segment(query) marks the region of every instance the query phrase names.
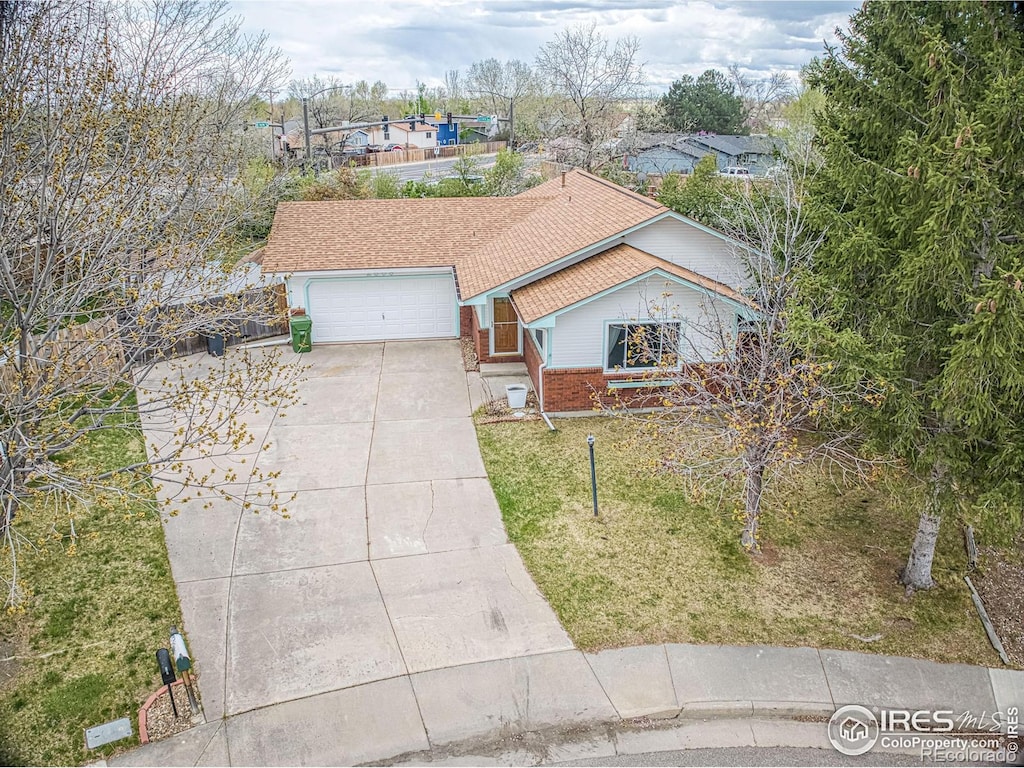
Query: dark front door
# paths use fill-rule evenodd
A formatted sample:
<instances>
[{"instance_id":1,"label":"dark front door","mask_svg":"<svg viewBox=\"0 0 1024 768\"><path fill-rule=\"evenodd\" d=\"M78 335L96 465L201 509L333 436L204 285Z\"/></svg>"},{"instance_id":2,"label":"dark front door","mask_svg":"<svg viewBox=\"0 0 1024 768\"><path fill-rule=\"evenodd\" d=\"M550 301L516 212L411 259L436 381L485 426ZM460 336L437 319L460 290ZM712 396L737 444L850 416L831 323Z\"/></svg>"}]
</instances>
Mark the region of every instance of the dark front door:
<instances>
[{"instance_id":1,"label":"dark front door","mask_svg":"<svg viewBox=\"0 0 1024 768\"><path fill-rule=\"evenodd\" d=\"M517 316L509 298L494 298L493 303L494 354L502 354L519 353L519 325Z\"/></svg>"}]
</instances>

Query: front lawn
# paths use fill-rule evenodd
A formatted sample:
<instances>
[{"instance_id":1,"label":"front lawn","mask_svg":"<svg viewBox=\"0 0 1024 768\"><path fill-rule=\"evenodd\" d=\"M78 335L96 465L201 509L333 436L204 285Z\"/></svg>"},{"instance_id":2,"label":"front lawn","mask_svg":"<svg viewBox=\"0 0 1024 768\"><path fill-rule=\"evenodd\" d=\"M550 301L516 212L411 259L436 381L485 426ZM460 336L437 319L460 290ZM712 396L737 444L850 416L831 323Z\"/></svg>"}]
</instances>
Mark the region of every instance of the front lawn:
<instances>
[{"instance_id":1,"label":"front lawn","mask_svg":"<svg viewBox=\"0 0 1024 768\"><path fill-rule=\"evenodd\" d=\"M0 615L0 694L0 765L72 765L102 758L115 750L138 743L137 711L147 695L160 685L154 652L168 644L169 625L182 623L156 504L139 502L124 510L99 506L72 508L77 539L72 539L68 515L26 510L20 515L21 531L32 542L21 550L21 577L29 595L22 608ZM99 470L144 458L144 444L137 423L118 430L97 433L75 447L66 460ZM85 750L83 729L124 716L132 718L134 737L94 751Z\"/></svg>"},{"instance_id":2,"label":"front lawn","mask_svg":"<svg viewBox=\"0 0 1024 768\"><path fill-rule=\"evenodd\" d=\"M814 646L998 666L1000 661L987 642L962 579L966 560L955 525L944 526L934 572L939 587L907 600L895 577L904 562L916 523L917 510L901 504L896 494L864 486L838 489L814 469L803 472L794 495L770 502L763 528L764 554L754 559L741 550L733 500L701 505L689 501L678 478L635 471L640 464L625 440L629 424L609 417L558 419L553 433L541 422L479 424L477 429L484 461L508 531L537 584L578 646L586 650L665 642ZM595 434L600 518L592 517L587 434Z\"/></svg>"}]
</instances>

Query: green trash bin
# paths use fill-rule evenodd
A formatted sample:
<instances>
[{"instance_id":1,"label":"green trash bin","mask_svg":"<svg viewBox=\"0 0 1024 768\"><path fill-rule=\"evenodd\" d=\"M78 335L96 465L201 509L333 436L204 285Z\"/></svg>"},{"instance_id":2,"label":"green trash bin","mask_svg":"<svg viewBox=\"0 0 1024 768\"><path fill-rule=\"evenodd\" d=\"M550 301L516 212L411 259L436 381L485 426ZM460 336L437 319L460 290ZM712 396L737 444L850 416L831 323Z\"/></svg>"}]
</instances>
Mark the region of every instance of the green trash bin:
<instances>
[{"instance_id":1,"label":"green trash bin","mask_svg":"<svg viewBox=\"0 0 1024 768\"><path fill-rule=\"evenodd\" d=\"M302 315L298 315L290 318L290 327L292 347L294 352L299 353L307 352L311 351L312 345L311 336L312 320L308 316Z\"/></svg>"}]
</instances>

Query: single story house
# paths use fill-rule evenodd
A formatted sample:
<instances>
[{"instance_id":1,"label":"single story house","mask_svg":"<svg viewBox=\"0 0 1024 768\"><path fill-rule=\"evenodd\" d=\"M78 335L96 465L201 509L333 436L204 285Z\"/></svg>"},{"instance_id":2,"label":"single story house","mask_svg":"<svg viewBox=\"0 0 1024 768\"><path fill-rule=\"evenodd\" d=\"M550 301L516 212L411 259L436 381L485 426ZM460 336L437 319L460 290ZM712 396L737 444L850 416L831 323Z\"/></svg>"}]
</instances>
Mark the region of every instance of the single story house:
<instances>
[{"instance_id":1,"label":"single story house","mask_svg":"<svg viewBox=\"0 0 1024 768\"><path fill-rule=\"evenodd\" d=\"M718 167L720 171L728 167L743 167L748 169L752 175L764 176L769 169L778 164L777 154L783 149L782 140L764 135L728 135L698 134L686 136L685 142L694 147L716 155Z\"/></svg>"},{"instance_id":2,"label":"single story house","mask_svg":"<svg viewBox=\"0 0 1024 768\"><path fill-rule=\"evenodd\" d=\"M624 149L623 164L626 169L635 173L643 173L662 176L672 172L691 174L698 161L712 152L688 143L675 134L637 134L632 140L623 143Z\"/></svg>"},{"instance_id":3,"label":"single story house","mask_svg":"<svg viewBox=\"0 0 1024 768\"><path fill-rule=\"evenodd\" d=\"M303 308L312 320L312 341L318 343L467 337L472 340L481 362L525 362L543 410L553 412L590 409L592 391L635 390L637 376L658 362L639 358L630 350L637 326L664 327L657 324L666 312L681 335L712 357L720 347L690 336L690 319L708 310L731 330L751 309L741 290L749 283L741 246L721 233L675 213L655 201L580 170L573 170L514 197L281 202L263 257L263 272L286 277L290 306Z\"/></svg>"},{"instance_id":4,"label":"single story house","mask_svg":"<svg viewBox=\"0 0 1024 768\"><path fill-rule=\"evenodd\" d=\"M719 172L731 167L744 167L753 175L765 175L769 169L778 163L777 155L782 150L782 142L776 138L758 135L724 135L706 134L639 133L620 144L624 168L634 172L643 172L649 175L664 175L671 172L691 173L698 162L707 155L714 155Z\"/></svg>"}]
</instances>

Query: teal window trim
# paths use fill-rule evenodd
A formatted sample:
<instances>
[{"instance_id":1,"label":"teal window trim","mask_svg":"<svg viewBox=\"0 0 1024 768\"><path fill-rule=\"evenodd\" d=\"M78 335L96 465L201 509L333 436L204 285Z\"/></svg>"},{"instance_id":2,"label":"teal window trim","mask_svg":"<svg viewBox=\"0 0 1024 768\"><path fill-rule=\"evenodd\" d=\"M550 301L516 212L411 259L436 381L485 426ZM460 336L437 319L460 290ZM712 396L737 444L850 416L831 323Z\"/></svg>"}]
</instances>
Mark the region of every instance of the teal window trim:
<instances>
[{"instance_id":1,"label":"teal window trim","mask_svg":"<svg viewBox=\"0 0 1024 768\"><path fill-rule=\"evenodd\" d=\"M605 320L603 324L602 345L602 358L601 365L604 375L627 374L643 374L644 372L657 371L660 366L641 368L608 368L608 358L609 350L608 346L610 327L620 325L675 325L680 339L684 336L686 325L685 320L681 318L664 321L650 318L644 319L636 319L621 318L610 320ZM676 365L670 368L659 368L662 370L679 371L683 363L682 359L677 359Z\"/></svg>"},{"instance_id":2,"label":"teal window trim","mask_svg":"<svg viewBox=\"0 0 1024 768\"><path fill-rule=\"evenodd\" d=\"M607 383L607 389L653 388L671 386L674 382L668 379L657 379L655 380L642 380L638 381L624 380L615 380Z\"/></svg>"}]
</instances>

